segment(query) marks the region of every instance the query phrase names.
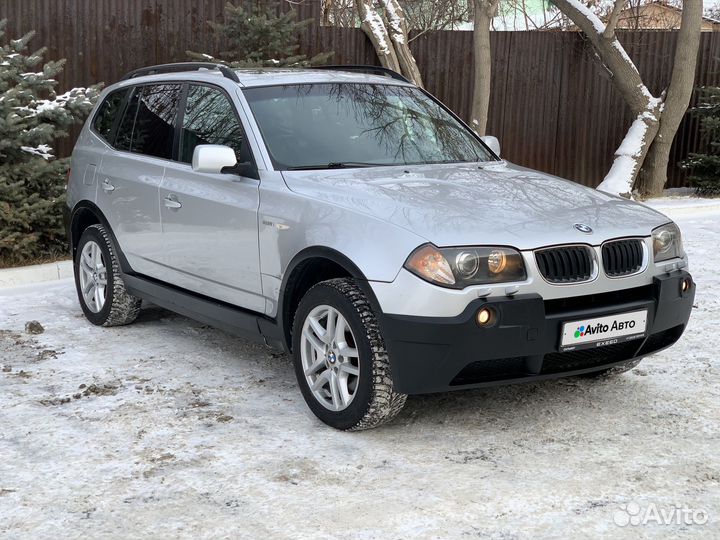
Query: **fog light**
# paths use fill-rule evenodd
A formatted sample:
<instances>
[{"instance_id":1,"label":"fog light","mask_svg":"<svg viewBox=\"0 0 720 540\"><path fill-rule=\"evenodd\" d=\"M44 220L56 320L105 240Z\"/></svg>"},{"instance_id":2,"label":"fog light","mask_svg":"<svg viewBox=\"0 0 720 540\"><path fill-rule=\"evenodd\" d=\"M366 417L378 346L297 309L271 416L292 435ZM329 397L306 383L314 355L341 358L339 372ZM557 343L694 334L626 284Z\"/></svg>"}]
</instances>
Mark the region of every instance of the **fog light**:
<instances>
[{"instance_id":1,"label":"fog light","mask_svg":"<svg viewBox=\"0 0 720 540\"><path fill-rule=\"evenodd\" d=\"M476 317L477 323L481 326L490 326L495 322L496 318L495 310L489 307L485 307L480 309L477 313Z\"/></svg>"},{"instance_id":2,"label":"fog light","mask_svg":"<svg viewBox=\"0 0 720 540\"><path fill-rule=\"evenodd\" d=\"M691 283L689 278L684 278L681 283L681 292L684 293L688 291L690 289Z\"/></svg>"}]
</instances>

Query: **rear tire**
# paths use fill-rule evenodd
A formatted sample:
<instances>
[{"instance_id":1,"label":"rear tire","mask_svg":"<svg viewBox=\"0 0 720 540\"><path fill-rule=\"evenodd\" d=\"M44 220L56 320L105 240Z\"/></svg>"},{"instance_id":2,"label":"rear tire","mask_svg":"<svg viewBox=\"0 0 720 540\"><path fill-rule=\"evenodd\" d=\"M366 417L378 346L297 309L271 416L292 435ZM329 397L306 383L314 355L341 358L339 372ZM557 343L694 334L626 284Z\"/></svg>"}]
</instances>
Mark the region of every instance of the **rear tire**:
<instances>
[{"instance_id":1,"label":"rear tire","mask_svg":"<svg viewBox=\"0 0 720 540\"><path fill-rule=\"evenodd\" d=\"M584 377L594 379L592 378L608 377L618 375L624 373L633 369L639 365L643 358L637 358L622 364L617 365L607 369L595 372L588 373L580 376Z\"/></svg>"},{"instance_id":2,"label":"rear tire","mask_svg":"<svg viewBox=\"0 0 720 540\"><path fill-rule=\"evenodd\" d=\"M394 390L388 356L377 320L365 295L352 279L334 279L316 284L302 298L295 315L293 327L293 356L297 380L306 403L315 415L326 424L339 430L362 430L376 427L393 419L403 407L407 396Z\"/></svg>"},{"instance_id":3,"label":"rear tire","mask_svg":"<svg viewBox=\"0 0 720 540\"><path fill-rule=\"evenodd\" d=\"M74 271L76 287L80 304L85 316L92 324L107 327L131 324L138 316L142 300L131 295L127 291L123 282L116 250L111 238L104 226L98 224L88 227L83 233L78 244L74 264Z\"/></svg>"}]
</instances>

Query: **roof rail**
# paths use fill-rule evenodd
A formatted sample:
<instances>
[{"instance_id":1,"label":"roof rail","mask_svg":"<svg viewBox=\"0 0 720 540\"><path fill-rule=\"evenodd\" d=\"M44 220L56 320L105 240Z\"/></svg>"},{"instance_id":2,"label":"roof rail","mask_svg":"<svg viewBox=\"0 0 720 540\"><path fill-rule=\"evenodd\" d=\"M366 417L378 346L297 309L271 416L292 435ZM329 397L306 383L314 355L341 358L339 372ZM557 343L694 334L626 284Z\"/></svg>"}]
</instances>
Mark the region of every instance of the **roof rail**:
<instances>
[{"instance_id":1,"label":"roof rail","mask_svg":"<svg viewBox=\"0 0 720 540\"><path fill-rule=\"evenodd\" d=\"M408 83L412 82L399 73L386 67L370 65L323 65L321 66L310 66L314 69L320 69L342 71L354 72L372 74L387 76L393 79Z\"/></svg>"},{"instance_id":2,"label":"roof rail","mask_svg":"<svg viewBox=\"0 0 720 540\"><path fill-rule=\"evenodd\" d=\"M236 73L228 67L222 64L206 62L180 62L176 63L164 64L140 68L132 71L124 75L120 80L127 80L142 76L149 75L167 73L173 73L189 71L195 71L203 69L212 70L219 70L223 76L239 84L239 79Z\"/></svg>"}]
</instances>

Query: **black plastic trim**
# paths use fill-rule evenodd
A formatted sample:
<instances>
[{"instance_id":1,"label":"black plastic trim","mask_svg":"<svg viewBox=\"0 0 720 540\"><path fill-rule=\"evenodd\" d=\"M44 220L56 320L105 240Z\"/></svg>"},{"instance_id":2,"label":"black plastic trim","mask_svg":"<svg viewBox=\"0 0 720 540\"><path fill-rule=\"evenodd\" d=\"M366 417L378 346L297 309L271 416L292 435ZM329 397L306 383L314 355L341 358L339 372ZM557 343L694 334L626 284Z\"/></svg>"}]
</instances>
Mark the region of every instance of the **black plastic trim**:
<instances>
[{"instance_id":1,"label":"black plastic trim","mask_svg":"<svg viewBox=\"0 0 720 540\"><path fill-rule=\"evenodd\" d=\"M63 227L65 231L69 249L74 259L74 248L72 240L72 233L71 224L72 220L71 211L70 207L66 204L63 204Z\"/></svg>"},{"instance_id":2,"label":"black plastic trim","mask_svg":"<svg viewBox=\"0 0 720 540\"><path fill-rule=\"evenodd\" d=\"M365 276L355 263L346 256L334 249L322 246L311 246L300 251L290 262L284 272L278 300L277 320L284 338L283 343L287 352L291 351L291 314L286 312L286 304L288 287L295 275L295 271L301 263L315 258L326 259L343 268L356 282L368 299L375 313L381 312L377 299Z\"/></svg>"},{"instance_id":3,"label":"black plastic trim","mask_svg":"<svg viewBox=\"0 0 720 540\"><path fill-rule=\"evenodd\" d=\"M194 293L142 275L123 274L123 279L128 290L131 294L149 301L159 306L180 314L208 324L232 334L257 341L276 347L280 345L280 338L279 329L275 321L263 315L253 311L243 309L233 305Z\"/></svg>"},{"instance_id":4,"label":"black plastic trim","mask_svg":"<svg viewBox=\"0 0 720 540\"><path fill-rule=\"evenodd\" d=\"M92 202L87 200L82 200L76 204L74 208L69 212L68 225L68 238L71 247L73 260L75 256L75 246L80 238L74 238L72 234L72 230L82 211L87 211L94 215L97 220L102 224L111 237L115 246L118 246L117 251L118 258L123 272L133 272L124 254L120 248L113 231L107 219L99 207Z\"/></svg>"},{"instance_id":5,"label":"black plastic trim","mask_svg":"<svg viewBox=\"0 0 720 540\"><path fill-rule=\"evenodd\" d=\"M185 112L187 104L187 99L189 91L189 84L186 82L182 84L180 96L174 122L173 138L172 161L175 162L179 162L182 137L182 128L184 121Z\"/></svg>"},{"instance_id":6,"label":"black plastic trim","mask_svg":"<svg viewBox=\"0 0 720 540\"><path fill-rule=\"evenodd\" d=\"M568 309L547 311L545 302L541 296L533 294L475 300L457 317L426 317L395 315L378 313L387 349L390 355L393 380L397 390L404 393L415 394L542 379L598 371L643 355L657 352L643 348L648 340L669 329L685 327L691 312L695 291L695 284L683 293L681 286L683 280L692 278L685 270L655 277L649 289L640 288L637 292L647 292L648 296L631 294L627 300L603 305L588 303L593 307L582 309L573 306ZM553 373L543 373L544 356L560 352L560 333L564 322L639 310L648 309L647 336L636 341L636 346L630 355L582 370ZM492 363L502 359L521 360L525 363L523 377L484 381L468 385L451 384L466 366L484 361ZM492 326L480 327L474 318L479 308L488 306L496 312L496 320Z\"/></svg>"}]
</instances>

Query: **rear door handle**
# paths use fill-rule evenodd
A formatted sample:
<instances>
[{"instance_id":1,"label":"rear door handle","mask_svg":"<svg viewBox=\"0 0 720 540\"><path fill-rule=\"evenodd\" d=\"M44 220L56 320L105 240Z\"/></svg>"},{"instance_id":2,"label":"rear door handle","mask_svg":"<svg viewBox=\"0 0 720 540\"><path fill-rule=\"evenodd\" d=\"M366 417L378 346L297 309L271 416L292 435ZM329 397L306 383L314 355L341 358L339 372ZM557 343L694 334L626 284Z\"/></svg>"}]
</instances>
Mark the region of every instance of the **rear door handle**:
<instances>
[{"instance_id":1,"label":"rear door handle","mask_svg":"<svg viewBox=\"0 0 720 540\"><path fill-rule=\"evenodd\" d=\"M108 178L105 178L102 184L102 189L107 192L111 192L115 190L115 186L112 184Z\"/></svg>"},{"instance_id":2,"label":"rear door handle","mask_svg":"<svg viewBox=\"0 0 720 540\"><path fill-rule=\"evenodd\" d=\"M165 207L172 209L178 209L182 208L182 204L177 200L175 196L171 195L168 196L164 198L164 203Z\"/></svg>"}]
</instances>

